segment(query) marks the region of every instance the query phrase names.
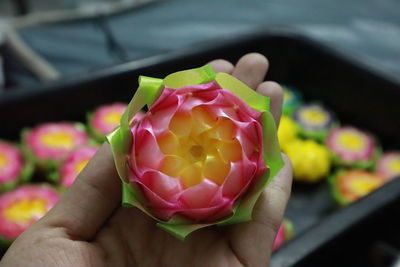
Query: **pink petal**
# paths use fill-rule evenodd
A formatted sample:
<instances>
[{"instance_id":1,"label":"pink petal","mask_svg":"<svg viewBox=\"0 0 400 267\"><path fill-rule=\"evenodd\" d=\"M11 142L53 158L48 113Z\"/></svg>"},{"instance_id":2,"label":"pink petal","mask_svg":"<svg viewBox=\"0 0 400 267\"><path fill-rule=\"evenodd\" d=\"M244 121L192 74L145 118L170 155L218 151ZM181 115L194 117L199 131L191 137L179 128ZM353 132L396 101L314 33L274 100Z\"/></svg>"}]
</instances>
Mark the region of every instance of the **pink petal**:
<instances>
[{"instance_id":1,"label":"pink petal","mask_svg":"<svg viewBox=\"0 0 400 267\"><path fill-rule=\"evenodd\" d=\"M188 189L184 190L179 200L188 208L196 209L203 208L207 208L217 192L219 187L214 183L205 179L203 182L195 186L187 188Z\"/></svg>"},{"instance_id":2,"label":"pink petal","mask_svg":"<svg viewBox=\"0 0 400 267\"><path fill-rule=\"evenodd\" d=\"M148 130L145 129L138 132L135 136L136 138L134 144L134 150L135 154L134 156L136 163L139 168L145 167L153 169L159 169L160 164L164 157L158 146L157 142L153 134Z\"/></svg>"},{"instance_id":3,"label":"pink petal","mask_svg":"<svg viewBox=\"0 0 400 267\"><path fill-rule=\"evenodd\" d=\"M179 179L168 176L158 171L147 171L139 180L150 190L166 201L175 201L177 198L177 194L181 193L182 187Z\"/></svg>"}]
</instances>

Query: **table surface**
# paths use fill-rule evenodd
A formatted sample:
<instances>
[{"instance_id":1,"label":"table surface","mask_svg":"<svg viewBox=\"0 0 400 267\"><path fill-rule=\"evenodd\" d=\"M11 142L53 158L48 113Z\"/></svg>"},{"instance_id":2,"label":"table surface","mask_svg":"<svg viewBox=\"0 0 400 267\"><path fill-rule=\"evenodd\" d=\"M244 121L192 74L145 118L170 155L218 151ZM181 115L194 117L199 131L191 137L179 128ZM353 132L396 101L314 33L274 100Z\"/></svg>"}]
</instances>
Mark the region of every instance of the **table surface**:
<instances>
[{"instance_id":1,"label":"table surface","mask_svg":"<svg viewBox=\"0 0 400 267\"><path fill-rule=\"evenodd\" d=\"M310 0L229 0L170 0L156 3L138 9L99 19L31 26L19 30L21 35L35 50L52 64L65 76L103 68L111 65L164 53L201 42L206 42L217 38L234 36L261 26L282 25L291 26L301 33L323 43L381 74L400 82L400 0L356 0L352 1ZM19 77L22 84L34 82L23 74ZM118 52L114 52L116 46L110 45L110 37L116 43Z\"/></svg>"}]
</instances>

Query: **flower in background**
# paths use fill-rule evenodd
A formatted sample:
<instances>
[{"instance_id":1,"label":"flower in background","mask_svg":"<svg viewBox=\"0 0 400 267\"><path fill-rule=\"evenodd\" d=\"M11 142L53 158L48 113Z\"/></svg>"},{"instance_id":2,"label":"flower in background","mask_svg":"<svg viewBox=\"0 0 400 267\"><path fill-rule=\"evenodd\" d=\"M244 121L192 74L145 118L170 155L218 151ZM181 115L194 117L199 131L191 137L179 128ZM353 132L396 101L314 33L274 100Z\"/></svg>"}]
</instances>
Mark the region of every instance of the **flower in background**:
<instances>
[{"instance_id":1,"label":"flower in background","mask_svg":"<svg viewBox=\"0 0 400 267\"><path fill-rule=\"evenodd\" d=\"M119 125L121 117L125 110L128 105L121 103L113 103L115 104L101 106L95 110L93 114L90 115L89 124L90 132L94 135L92 136L98 140L103 141L106 135L112 132ZM139 112L135 117L135 119L139 120L143 114Z\"/></svg>"},{"instance_id":2,"label":"flower in background","mask_svg":"<svg viewBox=\"0 0 400 267\"><path fill-rule=\"evenodd\" d=\"M87 143L89 139L82 125L70 123L62 122L60 123L47 123L39 125L31 129L24 134L24 140L25 149L30 158L31 158L41 167L47 168L50 162L56 162L58 165L74 149Z\"/></svg>"},{"instance_id":3,"label":"flower in background","mask_svg":"<svg viewBox=\"0 0 400 267\"><path fill-rule=\"evenodd\" d=\"M283 93L284 91L283 100L283 104L282 108L284 116L285 115L290 116L297 107L302 103L302 99L301 95L298 90L292 87L288 86L283 86Z\"/></svg>"},{"instance_id":4,"label":"flower in background","mask_svg":"<svg viewBox=\"0 0 400 267\"><path fill-rule=\"evenodd\" d=\"M59 195L56 191L49 187L44 185L26 185L0 195L0 237L7 240L12 240L16 238L25 230L35 222L45 215L57 202L59 199Z\"/></svg>"},{"instance_id":5,"label":"flower in background","mask_svg":"<svg viewBox=\"0 0 400 267\"><path fill-rule=\"evenodd\" d=\"M373 166L375 161L380 153L380 149L377 147L375 139L371 134L349 126L337 128L330 132L326 140L327 146L334 154L334 158L337 164L345 166L361 168L369 168Z\"/></svg>"},{"instance_id":6,"label":"flower in background","mask_svg":"<svg viewBox=\"0 0 400 267\"><path fill-rule=\"evenodd\" d=\"M15 146L9 143L0 140L0 192L9 190L13 188L16 184L22 180L25 181L31 176L33 169L31 165L26 163L19 149Z\"/></svg>"},{"instance_id":7,"label":"flower in background","mask_svg":"<svg viewBox=\"0 0 400 267\"><path fill-rule=\"evenodd\" d=\"M296 140L297 140L298 126L290 117L283 115L281 118L278 130L278 135L279 143L282 149L282 151L286 152L286 150L290 143Z\"/></svg>"},{"instance_id":8,"label":"flower in background","mask_svg":"<svg viewBox=\"0 0 400 267\"><path fill-rule=\"evenodd\" d=\"M280 227L279 228L273 244L273 251L275 251L278 249L289 240L293 237L294 233L293 226L291 222L289 220L285 219L284 219Z\"/></svg>"},{"instance_id":9,"label":"flower in background","mask_svg":"<svg viewBox=\"0 0 400 267\"><path fill-rule=\"evenodd\" d=\"M334 198L339 204L344 205L351 203L368 194L386 183L385 178L377 174L369 172L362 170L350 170L346 171L342 170L337 173L337 174L330 177L329 179L332 189Z\"/></svg>"},{"instance_id":10,"label":"flower in background","mask_svg":"<svg viewBox=\"0 0 400 267\"><path fill-rule=\"evenodd\" d=\"M333 113L324 107L318 104L308 104L299 106L294 112L293 117L296 122L300 127L300 135L305 137L314 139L318 141L325 141L328 132L335 128L338 124L334 118Z\"/></svg>"},{"instance_id":11,"label":"flower in background","mask_svg":"<svg viewBox=\"0 0 400 267\"><path fill-rule=\"evenodd\" d=\"M378 161L376 165L376 169L377 173L388 180L391 180L397 177L400 177L400 152L391 151L393 152L388 152L383 155Z\"/></svg>"},{"instance_id":12,"label":"flower in background","mask_svg":"<svg viewBox=\"0 0 400 267\"><path fill-rule=\"evenodd\" d=\"M313 183L319 181L328 175L330 170L331 164L331 156L329 152L326 147L312 140L301 140L299 139L287 145L286 152L292 163L294 172L294 179L300 181Z\"/></svg>"},{"instance_id":13,"label":"flower in background","mask_svg":"<svg viewBox=\"0 0 400 267\"><path fill-rule=\"evenodd\" d=\"M70 187L78 176L80 172L81 172L97 151L98 147L83 146L71 152L63 163L60 168L59 175L60 185L66 187Z\"/></svg>"}]
</instances>

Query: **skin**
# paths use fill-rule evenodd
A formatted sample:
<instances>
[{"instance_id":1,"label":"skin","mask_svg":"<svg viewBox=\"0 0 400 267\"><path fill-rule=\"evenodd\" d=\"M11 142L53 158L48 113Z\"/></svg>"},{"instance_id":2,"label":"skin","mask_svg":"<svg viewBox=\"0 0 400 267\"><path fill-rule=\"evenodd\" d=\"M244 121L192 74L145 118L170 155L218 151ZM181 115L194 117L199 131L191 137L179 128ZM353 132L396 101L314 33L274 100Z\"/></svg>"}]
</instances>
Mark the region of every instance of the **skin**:
<instances>
[{"instance_id":1,"label":"skin","mask_svg":"<svg viewBox=\"0 0 400 267\"><path fill-rule=\"evenodd\" d=\"M48 214L18 237L3 257L0 266L28 267L33 266L93 266L97 267L114 266L122 267L127 266L190 266L194 267L201 266L267 266L269 262L274 238L281 223L286 205L290 194L292 179L292 168L286 156L284 158L286 163L284 167L262 194L255 207L252 221L227 227L210 227L193 232L184 243L156 227L155 222L136 208L124 208L120 206L121 183L115 169L110 147L104 144L70 189ZM282 88L275 82L263 82L268 68L268 60L260 54L252 53L244 56L234 65L224 60L216 60L210 63L216 71L229 73L241 80L260 93L271 98L271 110L277 123L279 123L282 101Z\"/></svg>"}]
</instances>

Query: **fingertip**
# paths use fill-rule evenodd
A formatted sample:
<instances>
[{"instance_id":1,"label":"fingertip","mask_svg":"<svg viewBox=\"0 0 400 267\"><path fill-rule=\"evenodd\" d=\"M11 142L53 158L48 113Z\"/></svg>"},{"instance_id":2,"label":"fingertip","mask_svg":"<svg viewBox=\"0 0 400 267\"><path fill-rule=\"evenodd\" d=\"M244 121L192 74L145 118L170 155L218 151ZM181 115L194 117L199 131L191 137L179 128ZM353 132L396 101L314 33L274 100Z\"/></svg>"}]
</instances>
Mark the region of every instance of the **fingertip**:
<instances>
[{"instance_id":1,"label":"fingertip","mask_svg":"<svg viewBox=\"0 0 400 267\"><path fill-rule=\"evenodd\" d=\"M226 60L220 59L216 59L218 60L214 60L209 63L211 65L215 72L222 72L226 73L231 74L234 68L234 65L228 61Z\"/></svg>"},{"instance_id":2,"label":"fingertip","mask_svg":"<svg viewBox=\"0 0 400 267\"><path fill-rule=\"evenodd\" d=\"M264 79L268 69L269 63L266 57L261 54L257 53L249 53L240 58L235 67L233 71L232 75L246 84L251 88L256 89L260 83L262 83Z\"/></svg>"},{"instance_id":3,"label":"fingertip","mask_svg":"<svg viewBox=\"0 0 400 267\"><path fill-rule=\"evenodd\" d=\"M245 55L239 59L236 65L244 65L244 67L252 69L258 69L263 71L266 72L268 68L269 64L269 62L267 58L263 55L259 53L254 52Z\"/></svg>"},{"instance_id":4,"label":"fingertip","mask_svg":"<svg viewBox=\"0 0 400 267\"><path fill-rule=\"evenodd\" d=\"M281 86L277 83L272 81L262 82L257 88L256 91L265 96L269 97L270 99L270 109L273 116L275 120L277 126L279 126L280 117L281 117L283 98L283 90Z\"/></svg>"}]
</instances>

